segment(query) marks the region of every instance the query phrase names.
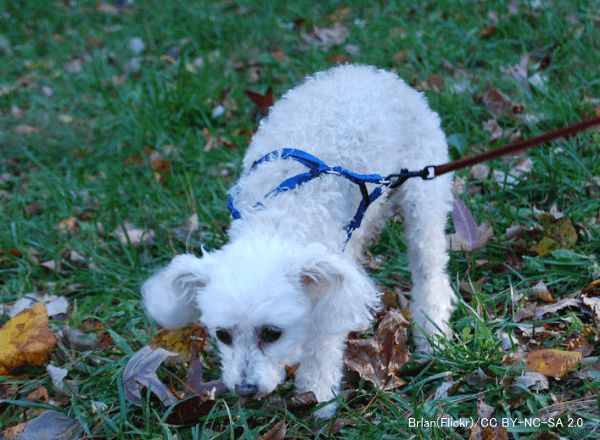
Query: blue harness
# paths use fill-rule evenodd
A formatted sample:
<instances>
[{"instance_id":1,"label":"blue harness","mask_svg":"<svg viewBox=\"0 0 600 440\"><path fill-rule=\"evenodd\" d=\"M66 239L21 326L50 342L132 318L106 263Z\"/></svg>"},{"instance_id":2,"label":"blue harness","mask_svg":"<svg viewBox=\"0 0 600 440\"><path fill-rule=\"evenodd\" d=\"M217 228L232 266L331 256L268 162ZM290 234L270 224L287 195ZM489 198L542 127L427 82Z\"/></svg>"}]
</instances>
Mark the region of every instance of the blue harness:
<instances>
[{"instance_id":1,"label":"blue harness","mask_svg":"<svg viewBox=\"0 0 600 440\"><path fill-rule=\"evenodd\" d=\"M353 218L345 228L347 236L346 242L350 241L353 231L359 228L369 205L379 198L386 189L398 187L408 179L412 177L420 177L425 180L432 180L435 176L435 166L428 166L418 171L410 171L403 169L398 173L382 176L378 174L359 174L340 166L331 167L316 157L301 150L290 148L285 148L280 150L273 151L256 160L251 166L250 171L254 170L260 165L275 159L290 159L298 162L307 167L308 171L291 177L285 180L265 195L265 198L270 197L282 192L294 189L324 174L331 174L340 176L352 182L358 186L362 195L362 199ZM226 202L233 220L242 219L241 213L235 208L233 197L231 194ZM369 192L366 186L367 183L376 185L374 189ZM258 201L253 208L259 208L263 205Z\"/></svg>"}]
</instances>

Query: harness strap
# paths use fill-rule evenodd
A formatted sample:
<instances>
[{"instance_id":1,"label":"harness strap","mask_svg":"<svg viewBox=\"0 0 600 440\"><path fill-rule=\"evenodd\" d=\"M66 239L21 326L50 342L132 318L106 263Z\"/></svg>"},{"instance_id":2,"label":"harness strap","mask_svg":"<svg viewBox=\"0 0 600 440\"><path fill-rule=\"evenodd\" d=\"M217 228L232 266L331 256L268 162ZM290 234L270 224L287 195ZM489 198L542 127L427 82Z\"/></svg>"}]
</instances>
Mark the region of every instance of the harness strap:
<instances>
[{"instance_id":1,"label":"harness strap","mask_svg":"<svg viewBox=\"0 0 600 440\"><path fill-rule=\"evenodd\" d=\"M340 166L330 166L316 157L304 151L291 148L286 148L273 151L254 161L250 169L252 171L262 164L275 159L294 160L309 168L309 171L289 177L263 196L270 197L282 192L294 189L324 174L331 174L338 175L350 181L359 187L362 199L352 220L345 228L347 235L346 242L350 239L353 231L359 227L369 205L379 198L387 187L395 187L414 175L422 176L423 172L410 172L403 170L399 173L390 175L385 177L378 174L359 174ZM233 195L230 195L227 201L227 205L233 220L242 219L240 211L234 205ZM366 183L378 185L370 193L367 188ZM263 205L258 201L253 208L259 208Z\"/></svg>"},{"instance_id":2,"label":"harness strap","mask_svg":"<svg viewBox=\"0 0 600 440\"><path fill-rule=\"evenodd\" d=\"M289 159L297 161L307 167L309 171L288 178L266 194L266 198L284 191L292 190L324 174L333 174L341 176L357 185L360 190L362 199L353 218L345 228L347 235L346 243L350 240L353 231L359 228L369 205L379 198L388 189L396 188L412 177L420 177L424 180L429 180L455 170L465 168L489 160L535 147L559 138L569 137L600 123L600 113L598 116L567 126L552 131L529 139L516 142L507 146L439 165L429 165L420 170L412 171L401 169L399 173L382 176L378 174L359 174L340 166L331 167L321 160L310 154L301 150L289 148L273 151L256 160L249 170L254 170L260 165L275 159ZM234 206L233 194L227 199L227 205L233 220L242 219L241 213ZM367 183L377 185L370 193L366 187ZM263 205L258 201L253 208L259 208Z\"/></svg>"}]
</instances>

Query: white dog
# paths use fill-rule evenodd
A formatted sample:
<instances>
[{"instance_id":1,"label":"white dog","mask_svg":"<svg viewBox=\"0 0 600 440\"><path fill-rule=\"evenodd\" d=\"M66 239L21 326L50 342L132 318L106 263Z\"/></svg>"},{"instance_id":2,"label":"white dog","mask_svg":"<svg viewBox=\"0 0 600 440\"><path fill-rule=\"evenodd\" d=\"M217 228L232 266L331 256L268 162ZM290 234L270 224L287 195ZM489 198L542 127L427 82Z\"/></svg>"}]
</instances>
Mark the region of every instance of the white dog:
<instances>
[{"instance_id":1,"label":"white dog","mask_svg":"<svg viewBox=\"0 0 600 440\"><path fill-rule=\"evenodd\" d=\"M343 370L343 355L348 332L367 329L372 318L371 310L379 305L379 292L359 263L367 242L376 238L385 222L399 205L403 213L412 279L412 316L417 326L427 334L447 333L454 295L445 270L448 259L445 227L452 200L450 175L427 181L411 178L398 189L388 192L369 207L361 226L346 245L346 227L354 215L361 198L357 185L337 175L324 175L292 190L265 197L268 192L289 177L307 170L296 161L276 158L251 169L252 162L272 151L286 147L304 150L332 166L339 165L358 173L387 175L403 168L417 170L448 161L447 146L438 115L429 108L425 98L392 73L370 67L348 65L318 73L288 93L272 107L268 117L262 120L244 158L244 171L232 194L242 219L233 221L229 231L229 244L200 258L188 254L176 256L169 265L147 280L141 289L146 312L163 327L176 328L200 320L219 341L224 383L241 396L265 396L286 378L286 366L297 364L296 381L298 392L313 391L319 401L331 401L339 391ZM320 410L319 416L327 417L336 410L333 403ZM426 349L426 338L417 330L418 345Z\"/></svg>"}]
</instances>

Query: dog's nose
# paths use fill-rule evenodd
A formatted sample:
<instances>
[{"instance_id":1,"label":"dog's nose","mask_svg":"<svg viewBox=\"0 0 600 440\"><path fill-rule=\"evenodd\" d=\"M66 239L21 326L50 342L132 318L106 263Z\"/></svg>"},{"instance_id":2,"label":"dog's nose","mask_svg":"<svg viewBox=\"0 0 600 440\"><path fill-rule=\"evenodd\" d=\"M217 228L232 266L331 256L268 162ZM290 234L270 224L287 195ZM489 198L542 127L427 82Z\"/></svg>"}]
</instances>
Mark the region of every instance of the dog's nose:
<instances>
[{"instance_id":1,"label":"dog's nose","mask_svg":"<svg viewBox=\"0 0 600 440\"><path fill-rule=\"evenodd\" d=\"M235 386L235 390L236 394L242 397L249 397L257 393L258 388L257 385L253 384L236 384Z\"/></svg>"}]
</instances>

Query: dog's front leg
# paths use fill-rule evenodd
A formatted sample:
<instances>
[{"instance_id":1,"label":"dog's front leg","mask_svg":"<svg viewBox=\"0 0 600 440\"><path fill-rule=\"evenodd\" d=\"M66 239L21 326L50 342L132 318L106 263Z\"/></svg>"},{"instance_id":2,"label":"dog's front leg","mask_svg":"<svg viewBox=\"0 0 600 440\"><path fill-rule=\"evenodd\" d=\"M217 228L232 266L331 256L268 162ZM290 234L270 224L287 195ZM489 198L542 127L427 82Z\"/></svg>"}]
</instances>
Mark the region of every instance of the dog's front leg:
<instances>
[{"instance_id":1,"label":"dog's front leg","mask_svg":"<svg viewBox=\"0 0 600 440\"><path fill-rule=\"evenodd\" d=\"M315 334L309 339L305 348L301 362L296 373L296 385L298 393L312 391L319 402L326 402L334 399L339 392L343 373L343 359L347 334ZM316 411L315 416L321 418L329 418L335 414L337 404L333 402Z\"/></svg>"}]
</instances>

